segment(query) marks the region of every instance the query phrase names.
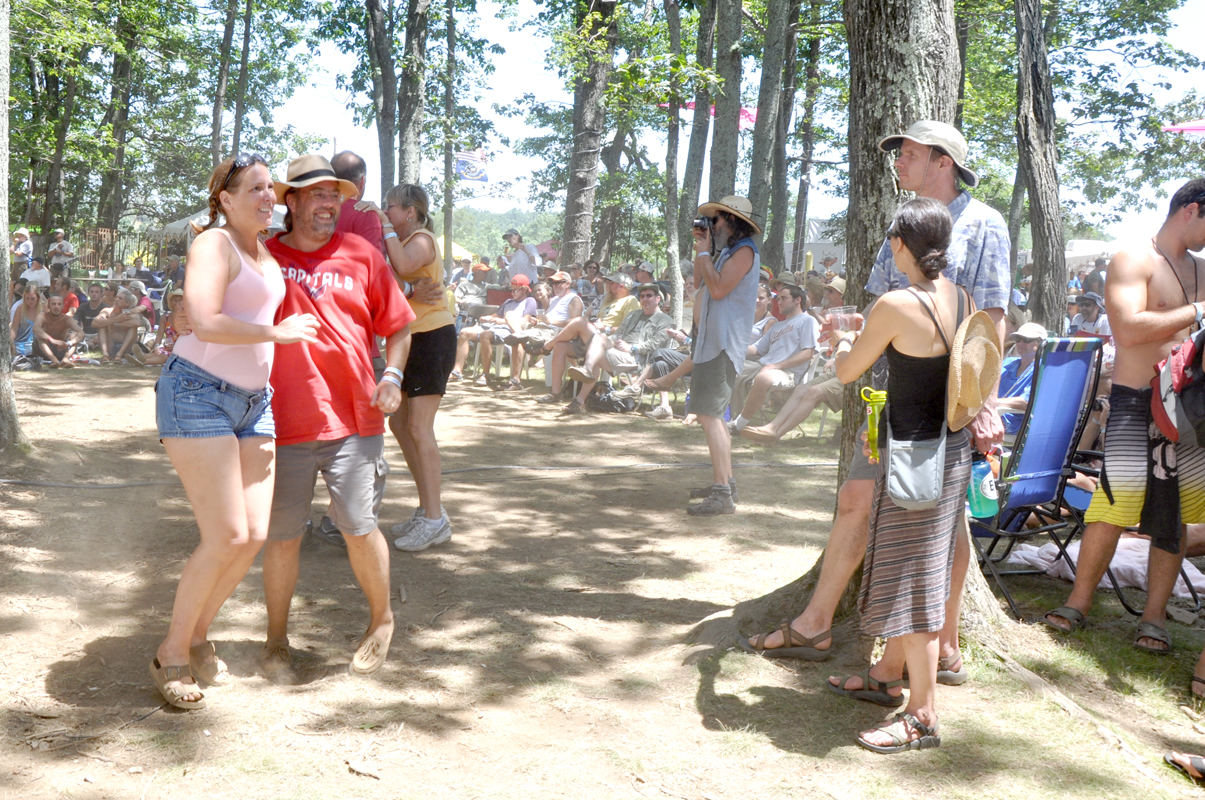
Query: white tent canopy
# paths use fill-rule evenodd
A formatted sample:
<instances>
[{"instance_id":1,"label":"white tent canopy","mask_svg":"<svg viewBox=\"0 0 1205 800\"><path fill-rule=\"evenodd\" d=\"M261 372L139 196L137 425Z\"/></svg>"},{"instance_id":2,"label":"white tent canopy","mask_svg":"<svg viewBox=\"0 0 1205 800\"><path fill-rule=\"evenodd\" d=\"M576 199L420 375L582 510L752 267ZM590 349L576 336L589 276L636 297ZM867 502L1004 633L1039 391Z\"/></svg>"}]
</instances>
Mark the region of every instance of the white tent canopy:
<instances>
[{"instance_id":1,"label":"white tent canopy","mask_svg":"<svg viewBox=\"0 0 1205 800\"><path fill-rule=\"evenodd\" d=\"M191 223L195 222L199 225L203 225L208 222L209 214L208 209L202 209L183 218L169 223L157 230L150 231L151 235L166 238L181 237L191 241L194 235ZM284 212L277 206L273 211L273 219L271 230L284 230ZM223 222L223 218L219 216L219 225Z\"/></svg>"}]
</instances>

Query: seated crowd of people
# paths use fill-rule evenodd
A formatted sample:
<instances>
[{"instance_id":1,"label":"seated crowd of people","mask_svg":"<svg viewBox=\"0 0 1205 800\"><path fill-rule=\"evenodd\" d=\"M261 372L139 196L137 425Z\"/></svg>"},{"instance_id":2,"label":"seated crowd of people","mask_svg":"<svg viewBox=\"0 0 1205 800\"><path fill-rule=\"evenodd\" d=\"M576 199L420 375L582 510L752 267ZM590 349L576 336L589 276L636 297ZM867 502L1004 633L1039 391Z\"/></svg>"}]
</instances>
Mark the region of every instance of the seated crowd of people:
<instances>
[{"instance_id":1,"label":"seated crowd of people","mask_svg":"<svg viewBox=\"0 0 1205 800\"><path fill-rule=\"evenodd\" d=\"M155 365L165 363L177 338L172 318L182 297L185 269L178 254L169 256L163 270L156 273L145 268L142 257L135 257L131 268L119 263L115 272L123 277L112 279L72 279L68 261L55 258L72 251L59 230L46 258L53 265L48 269L42 257L30 254L21 273L10 282L10 313L11 351L16 369L71 368L80 364Z\"/></svg>"}]
</instances>

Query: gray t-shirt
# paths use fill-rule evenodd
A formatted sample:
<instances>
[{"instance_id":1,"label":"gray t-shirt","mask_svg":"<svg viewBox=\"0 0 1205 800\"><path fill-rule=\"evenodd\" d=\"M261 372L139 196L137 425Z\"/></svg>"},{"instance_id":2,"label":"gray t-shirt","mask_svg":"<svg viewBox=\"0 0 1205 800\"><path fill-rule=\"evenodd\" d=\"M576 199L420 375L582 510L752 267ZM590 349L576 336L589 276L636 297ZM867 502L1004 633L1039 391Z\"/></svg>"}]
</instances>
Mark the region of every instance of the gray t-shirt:
<instances>
[{"instance_id":1,"label":"gray t-shirt","mask_svg":"<svg viewBox=\"0 0 1205 800\"><path fill-rule=\"evenodd\" d=\"M814 318L804 312L795 316L778 322L756 342L755 348L760 357L760 364L779 363L803 350L816 347L819 326ZM807 371L810 361L785 370L798 377L802 377Z\"/></svg>"}]
</instances>

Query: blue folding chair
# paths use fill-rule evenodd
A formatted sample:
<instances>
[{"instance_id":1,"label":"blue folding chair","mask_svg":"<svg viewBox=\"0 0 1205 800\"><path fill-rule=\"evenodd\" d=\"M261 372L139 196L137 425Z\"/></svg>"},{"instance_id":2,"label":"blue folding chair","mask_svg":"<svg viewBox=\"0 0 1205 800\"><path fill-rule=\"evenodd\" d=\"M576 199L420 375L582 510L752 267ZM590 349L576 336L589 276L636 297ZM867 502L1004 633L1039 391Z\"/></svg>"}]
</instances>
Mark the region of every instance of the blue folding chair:
<instances>
[{"instance_id":1,"label":"blue folding chair","mask_svg":"<svg viewBox=\"0 0 1205 800\"><path fill-rule=\"evenodd\" d=\"M980 561L1000 589L1017 619L1022 617L1001 576L1012 574L1040 574L1039 570L1001 570L997 568L1018 540L1045 534L1056 544L1060 555L1074 572L1075 564L1066 551L1066 545L1083 527L1082 512L1063 515L1066 503L1067 481L1075 472L1076 446L1086 425L1097 388L1102 358L1102 342L1096 338L1047 338L1037 358L1030 400L1012 451L998 481L999 510L993 518L971 520L972 539ZM1040 524L1026 529L1025 524L1032 514ZM997 545L1006 544L1002 553L996 553Z\"/></svg>"}]
</instances>

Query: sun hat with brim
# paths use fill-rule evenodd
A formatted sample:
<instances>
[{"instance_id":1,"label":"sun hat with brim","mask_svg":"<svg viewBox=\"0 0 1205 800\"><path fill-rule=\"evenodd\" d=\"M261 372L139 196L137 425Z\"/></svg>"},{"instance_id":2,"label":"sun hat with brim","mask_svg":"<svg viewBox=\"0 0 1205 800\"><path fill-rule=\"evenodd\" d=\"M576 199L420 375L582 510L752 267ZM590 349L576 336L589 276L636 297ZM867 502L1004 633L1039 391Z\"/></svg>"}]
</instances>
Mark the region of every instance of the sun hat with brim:
<instances>
[{"instance_id":1,"label":"sun hat with brim","mask_svg":"<svg viewBox=\"0 0 1205 800\"><path fill-rule=\"evenodd\" d=\"M789 284L790 285L798 285L798 280L791 272L784 272L774 277L769 282L770 289L774 289L776 286Z\"/></svg>"},{"instance_id":2,"label":"sun hat with brim","mask_svg":"<svg viewBox=\"0 0 1205 800\"><path fill-rule=\"evenodd\" d=\"M662 289L658 284L650 282L642 283L634 287L634 293L638 295L642 291L646 289L655 290L660 296L662 293Z\"/></svg>"},{"instance_id":3,"label":"sun hat with brim","mask_svg":"<svg viewBox=\"0 0 1205 800\"><path fill-rule=\"evenodd\" d=\"M845 280L839 277L835 277L829 281L826 288L832 288L840 294L844 295L847 285Z\"/></svg>"},{"instance_id":4,"label":"sun hat with brim","mask_svg":"<svg viewBox=\"0 0 1205 800\"><path fill-rule=\"evenodd\" d=\"M630 276L622 272L615 272L607 275L603 276L605 281L617 283L630 290L633 288L634 282Z\"/></svg>"},{"instance_id":5,"label":"sun hat with brim","mask_svg":"<svg viewBox=\"0 0 1205 800\"><path fill-rule=\"evenodd\" d=\"M737 196L727 196L717 202L709 202L699 206L697 213L701 216L710 216L720 212L728 213L750 224L759 236L763 231L762 226L754 220L752 206L748 198Z\"/></svg>"},{"instance_id":6,"label":"sun hat with brim","mask_svg":"<svg viewBox=\"0 0 1205 800\"><path fill-rule=\"evenodd\" d=\"M30 239L30 234L27 228L22 227L15 230L13 234L15 236L23 236Z\"/></svg>"},{"instance_id":7,"label":"sun hat with brim","mask_svg":"<svg viewBox=\"0 0 1205 800\"><path fill-rule=\"evenodd\" d=\"M338 178L329 162L325 157L315 154L307 154L291 161L288 166L285 179L276 181L274 185L277 203L285 205L285 196L290 189L298 189L322 182L331 181L338 183L340 193L347 197L355 196L358 190L352 182Z\"/></svg>"},{"instance_id":8,"label":"sun hat with brim","mask_svg":"<svg viewBox=\"0 0 1205 800\"><path fill-rule=\"evenodd\" d=\"M975 173L965 166L968 151L967 142L961 133L955 128L947 123L931 120L922 120L913 124L902 134L883 138L878 145L879 149L885 153L901 148L904 138L922 145L938 148L953 160L963 182L970 187L976 187L980 179Z\"/></svg>"},{"instance_id":9,"label":"sun hat with brim","mask_svg":"<svg viewBox=\"0 0 1205 800\"><path fill-rule=\"evenodd\" d=\"M950 430L957 431L967 426L978 414L995 388L1001 373L1001 347L995 325L986 311L979 311L966 319L959 327L951 344L949 376L947 394L947 421Z\"/></svg>"},{"instance_id":10,"label":"sun hat with brim","mask_svg":"<svg viewBox=\"0 0 1205 800\"><path fill-rule=\"evenodd\" d=\"M1075 302L1078 303L1089 301L1095 303L1099 308L1104 308L1104 299L1098 293L1092 292L1088 292L1083 294L1076 296Z\"/></svg>"},{"instance_id":11,"label":"sun hat with brim","mask_svg":"<svg viewBox=\"0 0 1205 800\"><path fill-rule=\"evenodd\" d=\"M763 266L760 269L760 275L761 279L768 281L772 281L775 277L771 270L767 267Z\"/></svg>"},{"instance_id":12,"label":"sun hat with brim","mask_svg":"<svg viewBox=\"0 0 1205 800\"><path fill-rule=\"evenodd\" d=\"M549 282L552 283L571 282L572 280L571 276L567 273L563 271L555 271L549 278Z\"/></svg>"},{"instance_id":13,"label":"sun hat with brim","mask_svg":"<svg viewBox=\"0 0 1205 800\"><path fill-rule=\"evenodd\" d=\"M1021 339L1042 341L1046 339L1048 335L1048 330L1038 323L1031 322L1024 324L1008 336L1008 340Z\"/></svg>"}]
</instances>

